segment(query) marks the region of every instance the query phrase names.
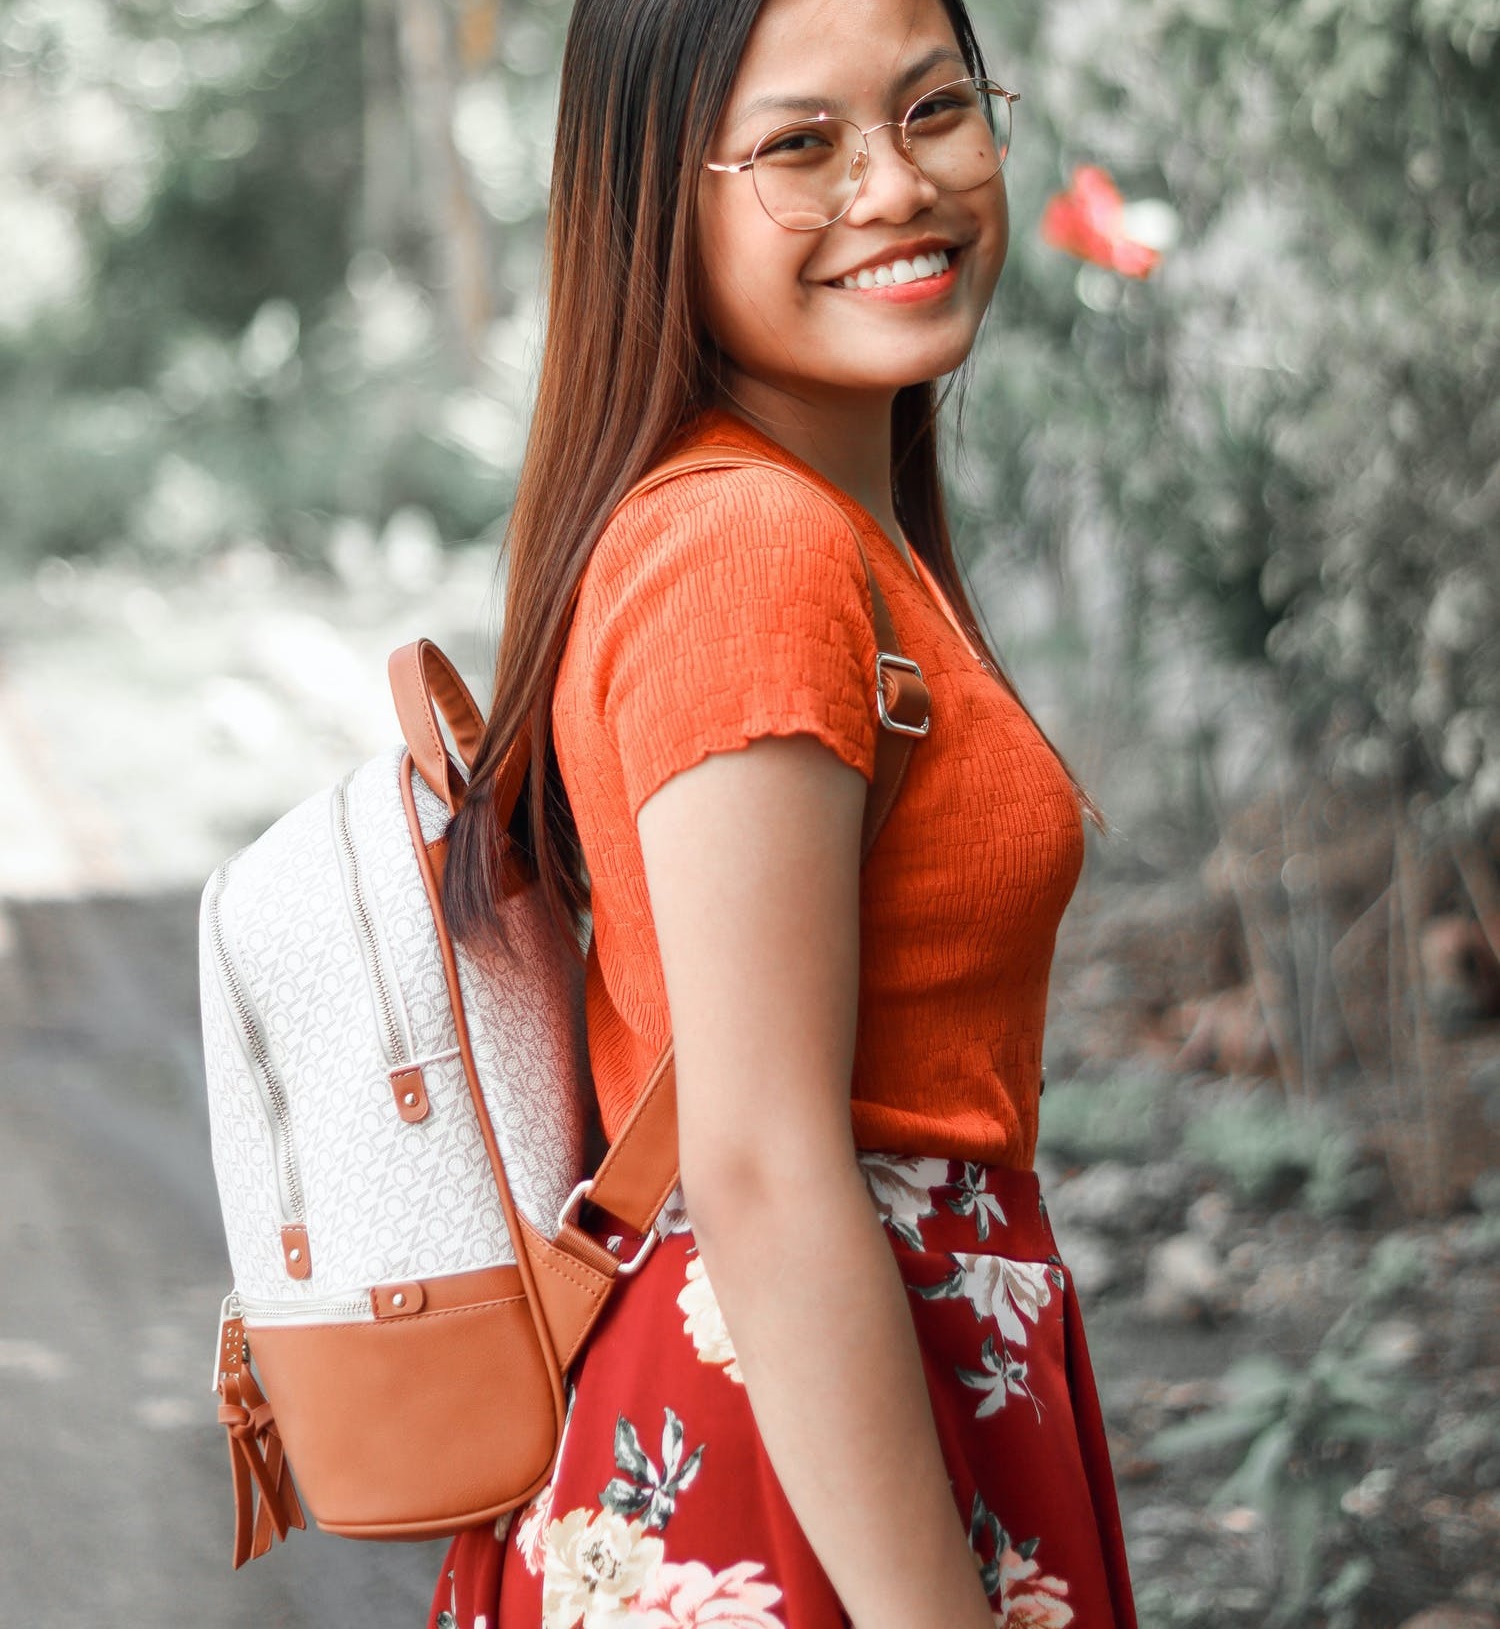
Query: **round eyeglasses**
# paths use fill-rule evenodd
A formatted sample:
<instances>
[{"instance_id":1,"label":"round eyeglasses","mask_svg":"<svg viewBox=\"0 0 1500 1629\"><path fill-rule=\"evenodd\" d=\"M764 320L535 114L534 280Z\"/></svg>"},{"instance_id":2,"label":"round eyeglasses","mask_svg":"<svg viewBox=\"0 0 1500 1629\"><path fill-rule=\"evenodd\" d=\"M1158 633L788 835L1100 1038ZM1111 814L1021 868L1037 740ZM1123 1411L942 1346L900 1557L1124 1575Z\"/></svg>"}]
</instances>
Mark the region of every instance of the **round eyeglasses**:
<instances>
[{"instance_id":1,"label":"round eyeglasses","mask_svg":"<svg viewBox=\"0 0 1500 1629\"><path fill-rule=\"evenodd\" d=\"M706 162L703 168L722 173L751 172L759 201L773 221L792 230L818 230L836 222L852 207L870 167L867 137L885 128L898 130L897 149L940 191L961 192L981 185L999 172L1008 153L1012 126L1011 108L1020 96L987 79L967 78L947 83L923 94L900 121L887 121L864 130L850 120L824 113L776 127L759 138L747 160L731 164Z\"/></svg>"}]
</instances>

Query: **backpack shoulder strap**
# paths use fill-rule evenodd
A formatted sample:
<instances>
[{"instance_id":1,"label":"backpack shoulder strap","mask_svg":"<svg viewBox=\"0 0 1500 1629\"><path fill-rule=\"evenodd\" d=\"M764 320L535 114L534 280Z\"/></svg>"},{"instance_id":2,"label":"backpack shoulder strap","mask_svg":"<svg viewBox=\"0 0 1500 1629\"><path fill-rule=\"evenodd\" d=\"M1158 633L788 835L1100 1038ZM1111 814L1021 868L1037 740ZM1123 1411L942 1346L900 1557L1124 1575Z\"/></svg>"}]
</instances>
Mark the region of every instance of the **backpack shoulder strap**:
<instances>
[{"instance_id":1,"label":"backpack shoulder strap","mask_svg":"<svg viewBox=\"0 0 1500 1629\"><path fill-rule=\"evenodd\" d=\"M919 666L902 655L886 603L872 571L862 537L846 512L804 475L782 464L735 448L704 445L666 460L628 492L623 504L681 475L707 469L765 467L802 484L835 510L848 527L858 549L870 592L877 649L875 700L878 722L873 780L866 797L861 853L863 864L896 800L915 739L927 735L930 725L930 697ZM652 1245L655 1219L678 1182L674 1057L670 1041L657 1061L635 1105L590 1182L581 1184L565 1207L557 1243L567 1249L570 1239L595 1260L599 1245L576 1225L576 1207L585 1199L647 1239L633 1260L621 1264L621 1273L637 1269Z\"/></svg>"},{"instance_id":2,"label":"backpack shoulder strap","mask_svg":"<svg viewBox=\"0 0 1500 1629\"><path fill-rule=\"evenodd\" d=\"M843 521L857 548L871 599L876 647L875 702L881 727L877 732L873 780L867 796L862 841L862 860L867 857L895 801L914 740L926 735L930 726L930 695L918 665L904 657L882 592L872 570L862 536L846 512L806 476L784 464L734 447L706 444L666 459L629 491L619 507L681 475L712 469L761 468L771 470L811 491Z\"/></svg>"}]
</instances>

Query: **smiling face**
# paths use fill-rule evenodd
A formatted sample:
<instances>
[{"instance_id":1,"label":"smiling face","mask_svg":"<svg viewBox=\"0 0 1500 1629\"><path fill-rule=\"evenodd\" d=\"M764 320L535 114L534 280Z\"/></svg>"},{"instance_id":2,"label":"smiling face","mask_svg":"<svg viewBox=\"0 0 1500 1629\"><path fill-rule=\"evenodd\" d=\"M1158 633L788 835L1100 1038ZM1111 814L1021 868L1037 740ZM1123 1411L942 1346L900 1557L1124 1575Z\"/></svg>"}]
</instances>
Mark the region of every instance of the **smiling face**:
<instances>
[{"instance_id":1,"label":"smiling face","mask_svg":"<svg viewBox=\"0 0 1500 1629\"><path fill-rule=\"evenodd\" d=\"M935 378L956 368L971 348L1003 264L1009 235L1002 175L962 192L942 192L902 154L897 127L870 134L868 171L848 213L823 230L798 231L776 223L759 204L753 174L704 171L699 180L699 244L705 323L731 365L730 391L764 411L779 397L802 403L869 401L886 406L901 387ZM769 130L822 109L864 128L899 119L926 93L969 74L941 0L767 0L757 20L708 155L715 163L741 163Z\"/></svg>"}]
</instances>

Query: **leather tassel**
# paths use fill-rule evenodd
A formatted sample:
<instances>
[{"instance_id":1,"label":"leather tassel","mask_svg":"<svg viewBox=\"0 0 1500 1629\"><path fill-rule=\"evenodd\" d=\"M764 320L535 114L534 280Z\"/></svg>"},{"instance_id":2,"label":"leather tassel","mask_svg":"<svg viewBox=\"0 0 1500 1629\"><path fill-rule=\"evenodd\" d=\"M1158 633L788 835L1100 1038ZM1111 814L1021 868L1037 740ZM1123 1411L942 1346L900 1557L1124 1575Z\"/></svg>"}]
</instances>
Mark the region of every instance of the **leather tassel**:
<instances>
[{"instance_id":1,"label":"leather tassel","mask_svg":"<svg viewBox=\"0 0 1500 1629\"><path fill-rule=\"evenodd\" d=\"M219 1379L219 1419L226 1429L235 1502L234 1569L267 1552L276 1538L285 1539L290 1528L306 1528L304 1514L290 1476L290 1470L270 1406L251 1372L242 1329L229 1328L224 1344L225 1360Z\"/></svg>"}]
</instances>

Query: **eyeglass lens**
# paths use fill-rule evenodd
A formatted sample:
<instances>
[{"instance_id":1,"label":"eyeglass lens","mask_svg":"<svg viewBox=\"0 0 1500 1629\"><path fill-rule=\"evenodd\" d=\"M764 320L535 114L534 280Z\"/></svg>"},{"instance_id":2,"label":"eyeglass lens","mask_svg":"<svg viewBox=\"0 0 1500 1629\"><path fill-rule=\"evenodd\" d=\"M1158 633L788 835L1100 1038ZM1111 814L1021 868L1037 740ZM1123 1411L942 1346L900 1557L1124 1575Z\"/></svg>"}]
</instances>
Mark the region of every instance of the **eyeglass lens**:
<instances>
[{"instance_id":1,"label":"eyeglass lens","mask_svg":"<svg viewBox=\"0 0 1500 1629\"><path fill-rule=\"evenodd\" d=\"M866 139L857 125L841 118L826 117L779 126L761 139L753 154L753 179L761 204L777 223L794 229L811 230L830 224L850 208L870 159ZM962 191L979 185L997 174L1007 155L1011 130L1011 103L1000 89L982 81L964 80L933 89L909 110L903 125L907 153L926 177L942 191Z\"/></svg>"}]
</instances>

